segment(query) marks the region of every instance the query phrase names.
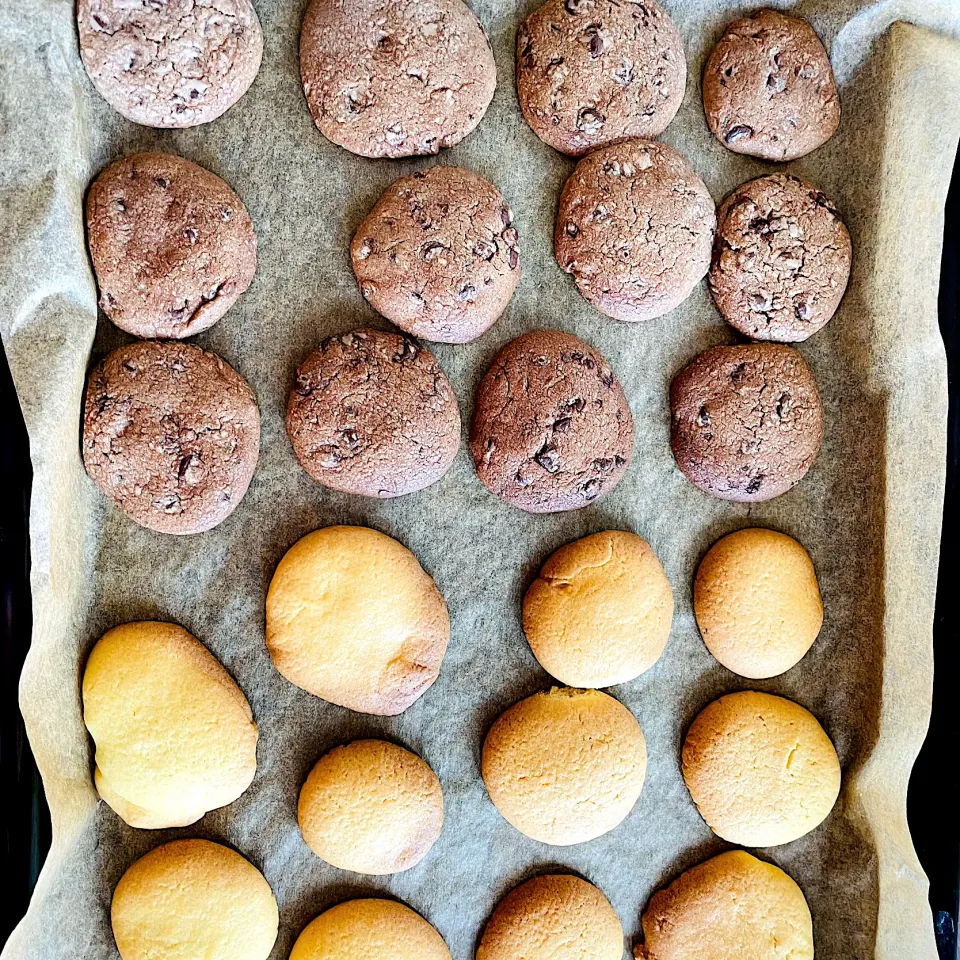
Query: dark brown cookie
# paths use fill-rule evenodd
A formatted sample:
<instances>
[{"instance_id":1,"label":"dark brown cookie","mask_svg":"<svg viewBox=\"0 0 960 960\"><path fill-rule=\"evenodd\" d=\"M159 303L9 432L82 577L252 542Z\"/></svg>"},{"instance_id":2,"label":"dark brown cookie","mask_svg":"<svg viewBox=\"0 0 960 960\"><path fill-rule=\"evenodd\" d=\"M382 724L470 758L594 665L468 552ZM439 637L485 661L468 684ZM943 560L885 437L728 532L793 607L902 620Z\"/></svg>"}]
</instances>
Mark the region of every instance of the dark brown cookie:
<instances>
[{"instance_id":1,"label":"dark brown cookie","mask_svg":"<svg viewBox=\"0 0 960 960\"><path fill-rule=\"evenodd\" d=\"M243 204L230 187L216 175L178 156L155 153L130 155L106 168L91 185L86 206L88 240L103 311L120 328L142 338L184 338L201 332L217 322L249 286L256 270L257 250L253 225Z\"/></svg>"},{"instance_id":2,"label":"dark brown cookie","mask_svg":"<svg viewBox=\"0 0 960 960\"><path fill-rule=\"evenodd\" d=\"M179 342L137 342L113 351L91 372L86 391L82 452L87 472L103 492L139 524L160 532L183 535L202 532L216 526L232 513L247 491L259 455L260 417L254 396L246 381L218 356L193 345Z\"/></svg>"},{"instance_id":3,"label":"dark brown cookie","mask_svg":"<svg viewBox=\"0 0 960 960\"><path fill-rule=\"evenodd\" d=\"M257 14L249 0L166 0L148 3L125 0L77 0L77 18L82 61L96 89L113 108L135 123L161 128L189 127L215 120L244 95L256 77L262 60L263 38Z\"/></svg>"},{"instance_id":4,"label":"dark brown cookie","mask_svg":"<svg viewBox=\"0 0 960 960\"><path fill-rule=\"evenodd\" d=\"M578 157L599 146L629 138L654 138L664 131L681 106L686 80L686 64L680 35L673 22L655 0L640 3L611 0L549 0L528 18L518 31L517 58L517 80L519 99L525 118L540 139L561 152Z\"/></svg>"},{"instance_id":5,"label":"dark brown cookie","mask_svg":"<svg viewBox=\"0 0 960 960\"><path fill-rule=\"evenodd\" d=\"M673 379L670 394L672 417L672 449L678 466L694 485L720 499L739 501L765 501L783 494L802 479L816 458L823 438L823 407L813 374L800 353L792 347L775 344L752 344L712 348L699 356Z\"/></svg>"},{"instance_id":6,"label":"dark brown cookie","mask_svg":"<svg viewBox=\"0 0 960 960\"><path fill-rule=\"evenodd\" d=\"M497 356L478 389L471 433L470 444L478 475L487 488L504 501L532 513L547 513L582 508L612 490L623 478L634 448L634 423L623 389L603 356L579 338L556 330L543 330L526 334L509 343Z\"/></svg>"},{"instance_id":7,"label":"dark brown cookie","mask_svg":"<svg viewBox=\"0 0 960 960\"><path fill-rule=\"evenodd\" d=\"M793 160L818 148L836 132L840 121L840 102L830 61L822 43L807 21L766 9L751 17L732 21L709 57L703 73L703 99L708 125L720 141L732 151L775 161Z\"/></svg>"},{"instance_id":8,"label":"dark brown cookie","mask_svg":"<svg viewBox=\"0 0 960 960\"><path fill-rule=\"evenodd\" d=\"M300 45L301 76L308 105L319 131L331 141L360 156L393 158L434 154L461 141L480 123L492 99L496 84L496 65L484 29L472 11L460 0L313 0L303 22Z\"/></svg>"},{"instance_id":9,"label":"dark brown cookie","mask_svg":"<svg viewBox=\"0 0 960 960\"><path fill-rule=\"evenodd\" d=\"M709 285L717 307L731 325L753 339L786 342L801 342L822 328L834 314L845 292L851 265L850 235L830 201L818 189L793 176L776 174L749 181L734 191L721 207Z\"/></svg>"},{"instance_id":10,"label":"dark brown cookie","mask_svg":"<svg viewBox=\"0 0 960 960\"><path fill-rule=\"evenodd\" d=\"M708 271L716 221L715 206L705 185L682 154L664 143L637 140L600 149L582 159L563 190L555 232L555 254L560 267L573 275L581 294L602 313L622 321L640 321L658 317L679 306Z\"/></svg>"},{"instance_id":11,"label":"dark brown cookie","mask_svg":"<svg viewBox=\"0 0 960 960\"><path fill-rule=\"evenodd\" d=\"M386 499L418 491L438 481L448 470L459 448L461 421L456 398L450 384L433 355L405 336L369 329L329 338L301 365L287 405L286 426L300 464L318 482L337 491Z\"/></svg>"},{"instance_id":12,"label":"dark brown cookie","mask_svg":"<svg viewBox=\"0 0 960 960\"><path fill-rule=\"evenodd\" d=\"M520 278L519 238L510 208L496 187L472 172L456 167L435 167L425 172L406 176L393 183L360 226L351 246L351 260L363 295L373 307L406 332L428 340L449 343L466 343L482 335L500 316L510 302Z\"/></svg>"}]
</instances>

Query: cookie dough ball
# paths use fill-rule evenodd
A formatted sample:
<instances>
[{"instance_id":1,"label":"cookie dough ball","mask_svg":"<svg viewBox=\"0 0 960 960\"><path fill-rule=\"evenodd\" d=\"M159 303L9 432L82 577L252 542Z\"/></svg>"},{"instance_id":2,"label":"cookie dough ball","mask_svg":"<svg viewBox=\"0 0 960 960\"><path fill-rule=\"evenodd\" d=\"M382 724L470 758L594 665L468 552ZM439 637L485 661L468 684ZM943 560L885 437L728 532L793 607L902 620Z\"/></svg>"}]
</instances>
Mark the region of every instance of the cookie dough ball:
<instances>
[{"instance_id":1,"label":"cookie dough ball","mask_svg":"<svg viewBox=\"0 0 960 960\"><path fill-rule=\"evenodd\" d=\"M168 0L162 3L131 3L126 0L78 0L77 14L81 59L96 89L110 105L129 120L149 127L168 128L190 127L216 120L244 95L259 72L263 49L262 30L253 5L247 0Z\"/></svg>"},{"instance_id":2,"label":"cookie dough ball","mask_svg":"<svg viewBox=\"0 0 960 960\"><path fill-rule=\"evenodd\" d=\"M128 868L115 889L111 910L112 926L121 960L267 960L278 934L278 906L269 885L259 871L243 857L227 847L204 840L192 839L172 842L153 850Z\"/></svg>"},{"instance_id":3,"label":"cookie dough ball","mask_svg":"<svg viewBox=\"0 0 960 960\"><path fill-rule=\"evenodd\" d=\"M674 309L686 299L710 267L716 217L713 199L685 156L663 142L631 141L602 148L582 159L563 189L555 231L555 256L561 268L572 275L581 294L601 313L624 322L637 322L656 318Z\"/></svg>"},{"instance_id":4,"label":"cookie dough ball","mask_svg":"<svg viewBox=\"0 0 960 960\"><path fill-rule=\"evenodd\" d=\"M334 749L321 758L311 772L300 794L297 818L304 840L315 853L333 866L358 873L376 875L397 873L412 868L424 858L440 835L443 822L443 798L439 779L422 759L401 747L379 740L360 740Z\"/></svg>"},{"instance_id":5,"label":"cookie dough ball","mask_svg":"<svg viewBox=\"0 0 960 960\"><path fill-rule=\"evenodd\" d=\"M290 960L406 960L451 960L451 955L439 933L425 920L411 909L396 901L371 898L347 901L324 912L306 927L297 940L290 955Z\"/></svg>"},{"instance_id":6,"label":"cookie dough ball","mask_svg":"<svg viewBox=\"0 0 960 960\"><path fill-rule=\"evenodd\" d=\"M791 700L763 693L746 691L723 696L700 712L687 734L682 753L682 771L689 791L705 821L718 836L736 845L766 847L792 842L810 832L828 816L838 798L841 782L840 764L832 742L812 714Z\"/></svg>"},{"instance_id":7,"label":"cookie dough ball","mask_svg":"<svg viewBox=\"0 0 960 960\"><path fill-rule=\"evenodd\" d=\"M308 105L319 131L334 143L362 156L395 158L433 154L458 143L480 123L492 99L496 84L496 65L484 28L463 0L350 0L313 0L304 19L300 43L301 76Z\"/></svg>"},{"instance_id":8,"label":"cookie dough ball","mask_svg":"<svg viewBox=\"0 0 960 960\"><path fill-rule=\"evenodd\" d=\"M688 960L699 957L721 957L742 960L814 960L814 946L810 910L798 885L783 871L742 851L732 851L720 855L685 872L667 888L654 895L642 919L645 944L637 952L638 960Z\"/></svg>"},{"instance_id":9,"label":"cookie dough ball","mask_svg":"<svg viewBox=\"0 0 960 960\"><path fill-rule=\"evenodd\" d=\"M461 419L454 391L433 355L405 336L369 329L329 338L301 364L287 405L286 426L298 460L314 480L330 488L352 494L388 498L419 491L438 481L451 466L460 445Z\"/></svg>"},{"instance_id":10,"label":"cookie dough ball","mask_svg":"<svg viewBox=\"0 0 960 960\"><path fill-rule=\"evenodd\" d=\"M830 201L818 189L793 176L776 174L749 181L734 191L721 207L713 259L708 282L715 303L729 324L755 340L802 342L819 330L833 317L847 288L852 256L850 235Z\"/></svg>"},{"instance_id":11,"label":"cookie dough ball","mask_svg":"<svg viewBox=\"0 0 960 960\"><path fill-rule=\"evenodd\" d=\"M534 655L546 671L565 684L593 688L610 686L634 679L655 664L664 650L670 632L674 606L672 591L661 564L648 543L635 534L619 531L604 531L562 547L549 558L527 592L523 604L523 628Z\"/></svg>"},{"instance_id":12,"label":"cookie dough ball","mask_svg":"<svg viewBox=\"0 0 960 960\"><path fill-rule=\"evenodd\" d=\"M646 773L646 744L639 725L629 710L611 697L598 691L556 688L533 695L510 708L493 725L483 746L482 775L489 795L502 816L519 831L532 839L554 845L569 845L588 841L609 832L623 821L638 800Z\"/></svg>"},{"instance_id":13,"label":"cookie dough ball","mask_svg":"<svg viewBox=\"0 0 960 960\"><path fill-rule=\"evenodd\" d=\"M683 98L686 79L686 62L679 32L670 18L655 0L623 4L614 0L549 0L528 18L517 34L517 85L521 108L528 123L541 140L563 153L579 157L599 146L628 138L654 138L660 135L675 116Z\"/></svg>"},{"instance_id":14,"label":"cookie dough ball","mask_svg":"<svg viewBox=\"0 0 960 960\"><path fill-rule=\"evenodd\" d=\"M814 376L800 353L792 347L773 344L752 344L713 348L701 354L672 380L670 395L672 418L672 450L679 468L696 487L720 499L745 502L769 500L788 491L805 476L819 453L823 436L823 407Z\"/></svg>"},{"instance_id":15,"label":"cookie dough ball","mask_svg":"<svg viewBox=\"0 0 960 960\"><path fill-rule=\"evenodd\" d=\"M297 686L332 703L363 713L392 716L403 712L436 681L449 639L450 623L445 602L433 581L409 550L392 538L365 527L333 526L312 532L292 547L282 559L271 582L266 601L266 643L274 665L280 673Z\"/></svg>"},{"instance_id":16,"label":"cookie dough ball","mask_svg":"<svg viewBox=\"0 0 960 960\"><path fill-rule=\"evenodd\" d=\"M697 572L694 590L695 616L706 646L719 662L737 674L754 679L774 677L790 669L804 657L818 636L823 620L823 606L812 560L806 550L793 538L769 529L749 528L725 536L708 551Z\"/></svg>"},{"instance_id":17,"label":"cookie dough ball","mask_svg":"<svg viewBox=\"0 0 960 960\"><path fill-rule=\"evenodd\" d=\"M622 479L634 450L634 424L622 387L606 361L597 351L575 336L554 329L527 333L508 344L497 356L478 389L469 443L479 478L490 491L506 502L532 513L546 513L583 508L611 491Z\"/></svg>"},{"instance_id":18,"label":"cookie dough ball","mask_svg":"<svg viewBox=\"0 0 960 960\"><path fill-rule=\"evenodd\" d=\"M476 954L476 960L622 960L624 945L623 931L618 916L602 892L590 883L572 875L547 875L535 878L515 888L500 902L485 929Z\"/></svg>"},{"instance_id":19,"label":"cookie dough ball","mask_svg":"<svg viewBox=\"0 0 960 960\"><path fill-rule=\"evenodd\" d=\"M188 343L138 342L112 351L90 374L86 393L82 444L85 469L100 490L136 522L158 532L182 535L199 533L217 526L236 509L248 489L259 457L260 419L255 397L247 382L217 355Z\"/></svg>"},{"instance_id":20,"label":"cookie dough ball","mask_svg":"<svg viewBox=\"0 0 960 960\"><path fill-rule=\"evenodd\" d=\"M521 275L519 239L512 212L500 192L490 182L467 170L455 167L436 167L401 178L390 186L360 226L351 246L351 260L362 294L375 309L405 331L428 340L449 343L466 343L479 337L501 316L514 294Z\"/></svg>"},{"instance_id":21,"label":"cookie dough ball","mask_svg":"<svg viewBox=\"0 0 960 960\"><path fill-rule=\"evenodd\" d=\"M766 8L755 15L731 23L709 57L703 73L703 100L708 124L720 142L734 152L776 161L790 161L811 152L832 137L840 123L840 104L830 60L818 36L807 21Z\"/></svg>"},{"instance_id":22,"label":"cookie dough ball","mask_svg":"<svg viewBox=\"0 0 960 960\"><path fill-rule=\"evenodd\" d=\"M178 339L195 335L216 323L251 284L257 263L256 240L251 219L239 198L222 179L190 162L170 154L144 153L126 157L106 168L91 185L86 204L88 241L100 295L99 306L118 327L138 337Z\"/></svg>"}]
</instances>

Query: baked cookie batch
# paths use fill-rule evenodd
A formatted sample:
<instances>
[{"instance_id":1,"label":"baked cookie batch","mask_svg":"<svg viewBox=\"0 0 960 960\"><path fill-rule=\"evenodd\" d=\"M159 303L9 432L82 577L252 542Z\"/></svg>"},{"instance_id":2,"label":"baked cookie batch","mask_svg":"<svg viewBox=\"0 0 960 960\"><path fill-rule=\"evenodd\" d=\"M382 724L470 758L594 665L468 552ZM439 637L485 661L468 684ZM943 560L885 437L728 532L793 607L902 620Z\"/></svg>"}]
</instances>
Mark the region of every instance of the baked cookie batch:
<instances>
[{"instance_id":1,"label":"baked cookie batch","mask_svg":"<svg viewBox=\"0 0 960 960\"><path fill-rule=\"evenodd\" d=\"M687 75L680 33L656 0L546 0L517 31L517 87L524 118L544 143L579 160L558 201L555 258L593 308L620 322L652 322L684 301L705 276L719 313L750 342L705 351L676 375L670 390L672 453L681 472L705 494L730 501L768 501L800 483L821 449L824 410L813 373L795 346L820 330L836 312L850 276L851 239L832 202L815 187L784 172L749 180L717 207L689 159L657 138L680 109ZM111 353L89 374L81 451L90 479L135 522L160 533L194 535L223 522L242 501L258 461L261 419L252 390L223 359L182 340L214 325L252 283L257 263L255 229L241 200L220 178L179 157L149 152L109 165L90 186L85 217L102 312L140 340ZM349 251L360 294L403 333L361 329L323 340L296 370L285 418L295 457L316 483L351 495L384 498L414 494L443 477L460 447L461 416L453 389L433 354L414 339L465 345L497 323L521 281L521 236L508 202L495 186L467 169L439 166L396 180L361 223ZM618 827L644 790L648 748L636 717L604 689L634 680L657 662L669 641L675 603L670 583L652 547L634 533L606 530L562 547L546 561L522 600L523 629L536 658L558 685L521 700L495 720L482 746L481 772L491 802L515 829L550 846L585 843ZM174 624L146 622L115 626L92 649L83 675L83 717L95 744L95 788L126 824L147 830L186 826L239 798L256 774L257 727L244 694L198 639ZM278 672L308 693L361 714L400 715L437 680L451 632L445 599L412 553L395 540L365 527L335 526L305 535L279 562L266 597L266 647ZM461 141L481 122L496 89L496 64L482 24L461 0L312 0L302 24L300 59L305 100L321 134L352 153L380 159L434 154ZM504 503L534 514L581 509L614 490L631 464L636 428L618 376L591 345L561 330L536 330L506 344L477 389L468 443L479 480ZM154 127L186 127L213 121L245 94L258 72L264 40L250 0L174 0L141 8L121 0L80 0L77 10L82 61L99 93L128 119ZM751 849L791 843L829 816L841 790L841 764L828 734L805 708L785 698L748 690L721 697L696 716L682 744L682 775L700 814L718 837ZM122 960L266 960L278 933L277 900L259 871L233 850L201 839L160 845L129 868L114 891L111 918ZM824 143L839 127L839 100L827 53L807 21L769 10L729 24L703 70L703 102L709 128L729 150L777 162L800 157ZM394 743L359 739L319 758L300 791L297 816L303 840L316 855L343 871L380 876L415 868L443 830L442 782L422 759ZM792 537L751 527L720 538L701 561L694 584L695 617L706 647L725 668L747 679L775 678L794 667L815 643L825 615L812 558ZM813 958L812 919L801 890L781 869L736 849L689 869L652 898L643 917L639 960ZM625 931L601 890L562 872L529 879L502 898L476 945L477 960L620 960ZM450 960L442 936L423 918L395 900L358 899L327 909L299 934L291 960Z\"/></svg>"}]
</instances>

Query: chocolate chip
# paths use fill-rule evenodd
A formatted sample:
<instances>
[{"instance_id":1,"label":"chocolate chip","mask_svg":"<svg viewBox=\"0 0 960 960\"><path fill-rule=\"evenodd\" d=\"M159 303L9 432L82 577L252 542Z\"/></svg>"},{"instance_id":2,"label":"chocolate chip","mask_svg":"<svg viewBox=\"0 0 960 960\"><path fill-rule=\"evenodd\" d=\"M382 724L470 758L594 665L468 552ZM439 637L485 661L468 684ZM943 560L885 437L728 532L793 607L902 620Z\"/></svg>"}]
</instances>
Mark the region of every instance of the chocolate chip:
<instances>
[{"instance_id":1,"label":"chocolate chip","mask_svg":"<svg viewBox=\"0 0 960 960\"><path fill-rule=\"evenodd\" d=\"M503 207L501 210L501 220L504 227L509 227L513 222L514 217L513 212L509 207Z\"/></svg>"},{"instance_id":2,"label":"chocolate chip","mask_svg":"<svg viewBox=\"0 0 960 960\"><path fill-rule=\"evenodd\" d=\"M443 243L436 241L430 241L422 247L421 254L422 258L426 261L431 261L442 255L446 248Z\"/></svg>"},{"instance_id":3,"label":"chocolate chip","mask_svg":"<svg viewBox=\"0 0 960 960\"><path fill-rule=\"evenodd\" d=\"M726 133L725 141L728 145L743 139L748 139L752 137L754 132L750 126L744 125L735 125Z\"/></svg>"},{"instance_id":4,"label":"chocolate chip","mask_svg":"<svg viewBox=\"0 0 960 960\"><path fill-rule=\"evenodd\" d=\"M182 507L180 499L176 494L168 494L158 498L154 504L166 514L173 514L182 512Z\"/></svg>"},{"instance_id":5,"label":"chocolate chip","mask_svg":"<svg viewBox=\"0 0 960 960\"><path fill-rule=\"evenodd\" d=\"M794 311L796 318L802 321L808 321L811 316L811 311L807 301L800 301L795 304Z\"/></svg>"},{"instance_id":6,"label":"chocolate chip","mask_svg":"<svg viewBox=\"0 0 960 960\"><path fill-rule=\"evenodd\" d=\"M577 118L577 127L583 134L592 135L598 133L601 129L605 121L605 117L597 110L591 107L587 107L580 111Z\"/></svg>"},{"instance_id":7,"label":"chocolate chip","mask_svg":"<svg viewBox=\"0 0 960 960\"><path fill-rule=\"evenodd\" d=\"M760 489L764 478L763 475L758 475L750 480L746 488L746 492L749 494L756 494Z\"/></svg>"},{"instance_id":8,"label":"chocolate chip","mask_svg":"<svg viewBox=\"0 0 960 960\"><path fill-rule=\"evenodd\" d=\"M566 416L567 417L562 417L555 421L553 425L553 431L557 433L565 434L569 432L572 421L570 417Z\"/></svg>"},{"instance_id":9,"label":"chocolate chip","mask_svg":"<svg viewBox=\"0 0 960 960\"><path fill-rule=\"evenodd\" d=\"M228 208L224 208L221 215L224 222L228 222L232 219L234 214L232 209Z\"/></svg>"},{"instance_id":10,"label":"chocolate chip","mask_svg":"<svg viewBox=\"0 0 960 960\"><path fill-rule=\"evenodd\" d=\"M169 188L170 184L170 180L165 177L159 176L154 178L154 182L163 189Z\"/></svg>"},{"instance_id":11,"label":"chocolate chip","mask_svg":"<svg viewBox=\"0 0 960 960\"><path fill-rule=\"evenodd\" d=\"M517 230L512 227L509 227L503 231L502 237L509 245L514 246L519 242L519 236Z\"/></svg>"},{"instance_id":12,"label":"chocolate chip","mask_svg":"<svg viewBox=\"0 0 960 960\"><path fill-rule=\"evenodd\" d=\"M395 362L402 362L414 360L418 355L421 349L411 340L404 337L402 346L400 350L394 357Z\"/></svg>"},{"instance_id":13,"label":"chocolate chip","mask_svg":"<svg viewBox=\"0 0 960 960\"><path fill-rule=\"evenodd\" d=\"M786 88L786 80L781 74L772 74L768 76L766 84L767 89L774 93L782 93Z\"/></svg>"},{"instance_id":14,"label":"chocolate chip","mask_svg":"<svg viewBox=\"0 0 960 960\"><path fill-rule=\"evenodd\" d=\"M782 419L785 415L789 415L792 405L792 399L789 393L783 393L779 398L776 405L776 411L778 418Z\"/></svg>"},{"instance_id":15,"label":"chocolate chip","mask_svg":"<svg viewBox=\"0 0 960 960\"><path fill-rule=\"evenodd\" d=\"M457 291L457 299L463 302L475 302L477 292L475 286L471 284L466 284Z\"/></svg>"},{"instance_id":16,"label":"chocolate chip","mask_svg":"<svg viewBox=\"0 0 960 960\"><path fill-rule=\"evenodd\" d=\"M196 243L198 239L198 231L194 227L189 227L183 230L183 237L192 245Z\"/></svg>"},{"instance_id":17,"label":"chocolate chip","mask_svg":"<svg viewBox=\"0 0 960 960\"><path fill-rule=\"evenodd\" d=\"M628 86L634 82L635 78L635 69L633 61L626 59L621 62L614 74L616 81L624 86Z\"/></svg>"},{"instance_id":18,"label":"chocolate chip","mask_svg":"<svg viewBox=\"0 0 960 960\"><path fill-rule=\"evenodd\" d=\"M350 428L345 428L340 431L340 436L347 445L351 452L356 452L363 446L356 431Z\"/></svg>"},{"instance_id":19,"label":"chocolate chip","mask_svg":"<svg viewBox=\"0 0 960 960\"><path fill-rule=\"evenodd\" d=\"M121 198L117 198L114 202L115 209L119 212L126 212L127 208L125 201Z\"/></svg>"},{"instance_id":20,"label":"chocolate chip","mask_svg":"<svg viewBox=\"0 0 960 960\"><path fill-rule=\"evenodd\" d=\"M529 69L533 68L535 65L535 59L533 55L533 44L532 39L527 38L522 48L521 55L523 66Z\"/></svg>"},{"instance_id":21,"label":"chocolate chip","mask_svg":"<svg viewBox=\"0 0 960 960\"><path fill-rule=\"evenodd\" d=\"M554 443L547 441L537 453L534 458L538 465L551 474L557 473L560 468L560 457L558 449Z\"/></svg>"},{"instance_id":22,"label":"chocolate chip","mask_svg":"<svg viewBox=\"0 0 960 960\"><path fill-rule=\"evenodd\" d=\"M597 498L601 491L601 481L596 478L591 478L580 487L580 492L584 499L589 501Z\"/></svg>"},{"instance_id":23,"label":"chocolate chip","mask_svg":"<svg viewBox=\"0 0 960 960\"><path fill-rule=\"evenodd\" d=\"M516 247L510 247L508 254L508 263L511 270L516 269L519 264L519 252Z\"/></svg>"},{"instance_id":24,"label":"chocolate chip","mask_svg":"<svg viewBox=\"0 0 960 960\"><path fill-rule=\"evenodd\" d=\"M596 59L603 55L605 44L603 37L595 26L589 33L589 38L588 47L591 58Z\"/></svg>"},{"instance_id":25,"label":"chocolate chip","mask_svg":"<svg viewBox=\"0 0 960 960\"><path fill-rule=\"evenodd\" d=\"M337 447L333 446L328 446L320 450L319 462L321 467L331 469L338 467L341 463L343 459L342 455Z\"/></svg>"},{"instance_id":26,"label":"chocolate chip","mask_svg":"<svg viewBox=\"0 0 960 960\"><path fill-rule=\"evenodd\" d=\"M711 423L710 417L708 412L704 406L701 406L698 412L697 421L698 425L702 427L709 427Z\"/></svg>"},{"instance_id":27,"label":"chocolate chip","mask_svg":"<svg viewBox=\"0 0 960 960\"><path fill-rule=\"evenodd\" d=\"M304 376L298 376L294 388L296 393L301 396L308 396L311 394L313 389L308 378Z\"/></svg>"},{"instance_id":28,"label":"chocolate chip","mask_svg":"<svg viewBox=\"0 0 960 960\"><path fill-rule=\"evenodd\" d=\"M573 238L577 237L580 233L580 229L578 225L571 221L566 224L565 232L569 237Z\"/></svg>"},{"instance_id":29,"label":"chocolate chip","mask_svg":"<svg viewBox=\"0 0 960 960\"><path fill-rule=\"evenodd\" d=\"M474 249L475 255L481 259L488 261L492 260L498 251L498 247L495 241L482 239L475 244Z\"/></svg>"},{"instance_id":30,"label":"chocolate chip","mask_svg":"<svg viewBox=\"0 0 960 960\"><path fill-rule=\"evenodd\" d=\"M375 240L372 238L365 238L357 255L359 260L364 260L369 258L375 248Z\"/></svg>"},{"instance_id":31,"label":"chocolate chip","mask_svg":"<svg viewBox=\"0 0 960 960\"><path fill-rule=\"evenodd\" d=\"M567 402L567 408L578 413L583 411L585 407L585 402L583 398L576 397L578 398L573 398Z\"/></svg>"},{"instance_id":32,"label":"chocolate chip","mask_svg":"<svg viewBox=\"0 0 960 960\"><path fill-rule=\"evenodd\" d=\"M564 8L568 14L574 15L578 15L593 6L593 0L565 0Z\"/></svg>"}]
</instances>

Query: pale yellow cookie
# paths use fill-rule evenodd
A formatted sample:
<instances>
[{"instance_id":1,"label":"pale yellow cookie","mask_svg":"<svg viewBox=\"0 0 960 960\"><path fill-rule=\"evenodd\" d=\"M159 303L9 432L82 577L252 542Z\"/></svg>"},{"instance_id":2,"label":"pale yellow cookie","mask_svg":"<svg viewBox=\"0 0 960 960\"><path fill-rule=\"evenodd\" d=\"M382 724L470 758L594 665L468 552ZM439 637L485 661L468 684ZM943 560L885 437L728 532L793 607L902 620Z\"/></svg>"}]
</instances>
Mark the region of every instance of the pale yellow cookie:
<instances>
[{"instance_id":1,"label":"pale yellow cookie","mask_svg":"<svg viewBox=\"0 0 960 960\"><path fill-rule=\"evenodd\" d=\"M646 772L646 746L639 724L629 710L602 691L555 688L533 695L509 708L494 724L485 740L482 756L482 776L491 799L505 819L526 836L552 845L568 845L591 840L613 829L628 815L640 795Z\"/></svg>"},{"instance_id":2,"label":"pale yellow cookie","mask_svg":"<svg viewBox=\"0 0 960 960\"><path fill-rule=\"evenodd\" d=\"M376 875L391 874L409 869L421 861L439 837L443 822L443 797L439 779L422 759L399 746L380 740L362 740L332 749L317 762L301 790L298 809L299 825L305 841L315 853L333 866L358 873Z\"/></svg>"},{"instance_id":3,"label":"pale yellow cookie","mask_svg":"<svg viewBox=\"0 0 960 960\"><path fill-rule=\"evenodd\" d=\"M623 931L617 914L603 893L590 883L572 875L547 875L534 878L515 888L502 899L485 928L475 960L622 960L624 945Z\"/></svg>"},{"instance_id":4,"label":"pale yellow cookie","mask_svg":"<svg viewBox=\"0 0 960 960\"><path fill-rule=\"evenodd\" d=\"M565 684L578 687L605 687L630 681L649 669L661 656L670 633L674 604L671 588L660 561L645 540L632 533L606 530L562 547L550 557L527 592L523 606L523 626L532 651L545 670Z\"/></svg>"},{"instance_id":5,"label":"pale yellow cookie","mask_svg":"<svg viewBox=\"0 0 960 960\"><path fill-rule=\"evenodd\" d=\"M433 581L409 550L392 538L366 527L334 526L312 532L292 547L280 562L269 589L266 605L266 643L275 666L287 679L311 693L337 705L370 714L395 715L404 711L435 682L449 640L450 626L446 605Z\"/></svg>"},{"instance_id":6,"label":"pale yellow cookie","mask_svg":"<svg viewBox=\"0 0 960 960\"><path fill-rule=\"evenodd\" d=\"M451 955L439 933L425 920L411 909L396 901L372 898L346 901L322 913L303 930L293 948L289 960L451 960Z\"/></svg>"},{"instance_id":7,"label":"pale yellow cookie","mask_svg":"<svg viewBox=\"0 0 960 960\"><path fill-rule=\"evenodd\" d=\"M226 671L201 643L178 625L159 622L133 622L109 630L94 647L86 664L82 687L84 721L96 745L95 782L101 797L131 826L152 829L190 825L209 811L232 803L246 790L256 773L257 728L244 695Z\"/></svg>"},{"instance_id":8,"label":"pale yellow cookie","mask_svg":"<svg viewBox=\"0 0 960 960\"><path fill-rule=\"evenodd\" d=\"M278 933L278 907L272 891L261 873L241 855L222 845L203 840L192 839L169 843L157 848L134 863L123 876L115 889L111 910L112 928L122 960L267 960Z\"/></svg>"},{"instance_id":9,"label":"pale yellow cookie","mask_svg":"<svg viewBox=\"0 0 960 960\"><path fill-rule=\"evenodd\" d=\"M793 538L769 529L749 528L727 535L714 544L701 563L695 580L694 599L696 619L706 646L717 660L733 672L751 679L769 678L787 671L801 660L817 638L823 622L823 605L812 561L806 550Z\"/></svg>"},{"instance_id":10,"label":"pale yellow cookie","mask_svg":"<svg viewBox=\"0 0 960 960\"><path fill-rule=\"evenodd\" d=\"M766 847L792 842L817 827L829 814L838 798L841 782L840 762L831 740L812 714L791 700L759 692L745 691L724 696L710 704L699 714L689 730L682 750L682 770L688 789L703 818L717 835L732 843L753 847Z\"/></svg>"}]
</instances>

